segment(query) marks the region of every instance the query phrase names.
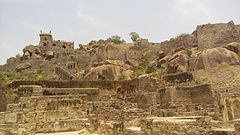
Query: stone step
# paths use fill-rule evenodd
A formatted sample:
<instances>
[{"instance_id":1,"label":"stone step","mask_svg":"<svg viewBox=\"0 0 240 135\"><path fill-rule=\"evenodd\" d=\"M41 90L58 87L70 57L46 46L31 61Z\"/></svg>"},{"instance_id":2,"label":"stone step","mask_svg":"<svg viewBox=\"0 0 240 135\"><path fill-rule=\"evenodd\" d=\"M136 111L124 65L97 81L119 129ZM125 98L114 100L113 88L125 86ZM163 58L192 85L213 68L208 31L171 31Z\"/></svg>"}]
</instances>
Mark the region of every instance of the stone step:
<instances>
[{"instance_id":1,"label":"stone step","mask_svg":"<svg viewBox=\"0 0 240 135\"><path fill-rule=\"evenodd\" d=\"M55 72L61 79L66 80L73 80L77 78L75 75L70 72L65 68L58 66L55 68Z\"/></svg>"}]
</instances>

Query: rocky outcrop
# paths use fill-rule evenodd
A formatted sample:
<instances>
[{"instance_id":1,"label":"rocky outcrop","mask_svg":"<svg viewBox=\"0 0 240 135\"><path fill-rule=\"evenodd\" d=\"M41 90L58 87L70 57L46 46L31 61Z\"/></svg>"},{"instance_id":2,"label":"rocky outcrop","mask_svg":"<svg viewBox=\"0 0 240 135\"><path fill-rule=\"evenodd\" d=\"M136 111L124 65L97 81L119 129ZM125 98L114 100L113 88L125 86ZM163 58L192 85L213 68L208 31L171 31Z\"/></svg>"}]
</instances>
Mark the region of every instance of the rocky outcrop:
<instances>
[{"instance_id":1,"label":"rocky outcrop","mask_svg":"<svg viewBox=\"0 0 240 135\"><path fill-rule=\"evenodd\" d=\"M104 65L100 66L91 68L89 72L84 78L88 80L113 80L118 76L120 75L121 68L120 66L108 65Z\"/></svg>"},{"instance_id":2,"label":"rocky outcrop","mask_svg":"<svg viewBox=\"0 0 240 135\"><path fill-rule=\"evenodd\" d=\"M84 78L87 79L96 80L100 79L101 80L117 80L120 76L125 78L121 78L123 79L130 79L131 74L132 76L132 71L130 69L131 66L127 64L126 65L123 61L117 60L108 60L103 63L99 63L96 67L92 67Z\"/></svg>"},{"instance_id":3,"label":"rocky outcrop","mask_svg":"<svg viewBox=\"0 0 240 135\"><path fill-rule=\"evenodd\" d=\"M180 51L172 55L168 55L159 60L159 59L156 60L156 64L158 68L163 68L165 69L166 73L172 73L188 71L189 67L190 53L188 55L188 51L192 52L189 50L183 50L181 51Z\"/></svg>"},{"instance_id":4,"label":"rocky outcrop","mask_svg":"<svg viewBox=\"0 0 240 135\"><path fill-rule=\"evenodd\" d=\"M20 72L27 69L31 68L32 64L31 66L31 63L27 62L25 62L21 64L20 63L17 67L16 65L16 71L19 72Z\"/></svg>"},{"instance_id":5,"label":"rocky outcrop","mask_svg":"<svg viewBox=\"0 0 240 135\"><path fill-rule=\"evenodd\" d=\"M239 53L240 51L240 43L236 42L232 42L232 43L222 46L227 49L236 53Z\"/></svg>"},{"instance_id":6,"label":"rocky outcrop","mask_svg":"<svg viewBox=\"0 0 240 135\"><path fill-rule=\"evenodd\" d=\"M23 54L24 52L23 57L24 58L22 59L27 60L31 58L37 58L37 59L41 58L41 49L40 51L39 47L33 45L30 45L26 46L23 50Z\"/></svg>"},{"instance_id":7,"label":"rocky outcrop","mask_svg":"<svg viewBox=\"0 0 240 135\"><path fill-rule=\"evenodd\" d=\"M46 54L46 60L52 60L50 59L54 58L54 52L52 51L47 51Z\"/></svg>"},{"instance_id":8,"label":"rocky outcrop","mask_svg":"<svg viewBox=\"0 0 240 135\"><path fill-rule=\"evenodd\" d=\"M194 70L205 69L207 69L215 67L222 65L235 65L239 64L239 62L238 55L235 53L224 48L218 47L214 48L205 50L200 54L196 58L194 66Z\"/></svg>"},{"instance_id":9,"label":"rocky outcrop","mask_svg":"<svg viewBox=\"0 0 240 135\"><path fill-rule=\"evenodd\" d=\"M238 50L238 43L227 44L226 48L218 47L201 51L195 49L189 50L183 50L176 53L172 55L168 55L161 59L156 61L157 63L157 67L160 68L164 68L166 73L172 73L190 71L198 70L203 69L207 69L219 66L235 65L240 64L240 62L238 56L235 52L239 51Z\"/></svg>"}]
</instances>

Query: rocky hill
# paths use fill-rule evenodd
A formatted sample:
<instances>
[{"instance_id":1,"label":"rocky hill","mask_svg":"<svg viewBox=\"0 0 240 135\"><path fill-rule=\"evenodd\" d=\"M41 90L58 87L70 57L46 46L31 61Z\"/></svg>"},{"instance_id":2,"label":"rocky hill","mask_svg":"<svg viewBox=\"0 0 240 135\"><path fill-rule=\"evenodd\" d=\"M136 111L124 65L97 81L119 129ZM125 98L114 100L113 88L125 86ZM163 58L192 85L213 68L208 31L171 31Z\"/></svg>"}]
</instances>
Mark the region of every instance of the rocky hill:
<instances>
[{"instance_id":1,"label":"rocky hill","mask_svg":"<svg viewBox=\"0 0 240 135\"><path fill-rule=\"evenodd\" d=\"M40 40L38 45L27 45L23 50L23 54L8 59L6 64L0 66L0 79L1 83L0 100L0 133L27 134L85 130L89 133L97 132L109 135L144 135L161 134L165 135L176 134L198 135L207 134L217 135L228 134L239 134L240 104L240 88L239 84L240 78L240 27L232 21L227 23L209 24L200 25L190 34L183 34L160 43L152 43L145 39L140 38L132 43L122 43L116 44L112 39L92 41L86 45L80 45L75 50L73 42L54 40L51 33L39 33Z\"/></svg>"}]
</instances>

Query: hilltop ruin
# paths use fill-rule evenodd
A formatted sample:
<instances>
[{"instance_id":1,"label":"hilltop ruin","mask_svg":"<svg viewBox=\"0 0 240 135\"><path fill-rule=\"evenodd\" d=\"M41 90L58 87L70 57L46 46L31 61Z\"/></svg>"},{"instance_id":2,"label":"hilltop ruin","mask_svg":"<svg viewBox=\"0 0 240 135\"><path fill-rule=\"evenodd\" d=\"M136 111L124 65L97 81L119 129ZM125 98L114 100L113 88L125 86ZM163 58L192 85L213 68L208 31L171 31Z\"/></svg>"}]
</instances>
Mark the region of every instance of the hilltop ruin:
<instances>
[{"instance_id":1,"label":"hilltop ruin","mask_svg":"<svg viewBox=\"0 0 240 135\"><path fill-rule=\"evenodd\" d=\"M240 135L240 29L240 25L235 25L233 21L227 23L209 24L200 25L190 34L183 34L160 43L152 43L145 39L139 39L133 43L127 43L115 44L111 39L92 41L86 45L81 45L75 49L74 42L54 40L51 32L39 34L40 40L38 45L27 45L23 50L23 55L9 58L6 64L0 66L1 75L0 98L0 135L32 135L44 133L49 133L78 131L82 134L129 135Z\"/></svg>"}]
</instances>

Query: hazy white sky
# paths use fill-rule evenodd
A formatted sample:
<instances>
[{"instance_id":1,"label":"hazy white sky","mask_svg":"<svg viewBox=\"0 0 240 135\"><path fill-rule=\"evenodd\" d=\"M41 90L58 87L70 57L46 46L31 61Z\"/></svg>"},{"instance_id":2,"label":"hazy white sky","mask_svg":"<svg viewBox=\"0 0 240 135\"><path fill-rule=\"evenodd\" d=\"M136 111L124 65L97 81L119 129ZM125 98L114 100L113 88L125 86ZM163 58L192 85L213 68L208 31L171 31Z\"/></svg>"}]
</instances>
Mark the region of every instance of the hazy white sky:
<instances>
[{"instance_id":1,"label":"hazy white sky","mask_svg":"<svg viewBox=\"0 0 240 135\"><path fill-rule=\"evenodd\" d=\"M182 33L190 33L195 29L198 24L221 22L227 22L232 20L236 23L240 23L240 1L238 0L0 0L0 64L5 63L7 58L20 53L21 55L23 47L29 44L37 44L39 40L38 34L40 30L47 32L51 30L55 39L68 40L74 40L76 48L79 43L86 43L93 39L107 38L117 34L123 37L125 40L130 41L129 32L135 31L139 33L142 37L149 38L150 41L159 42Z\"/></svg>"}]
</instances>

